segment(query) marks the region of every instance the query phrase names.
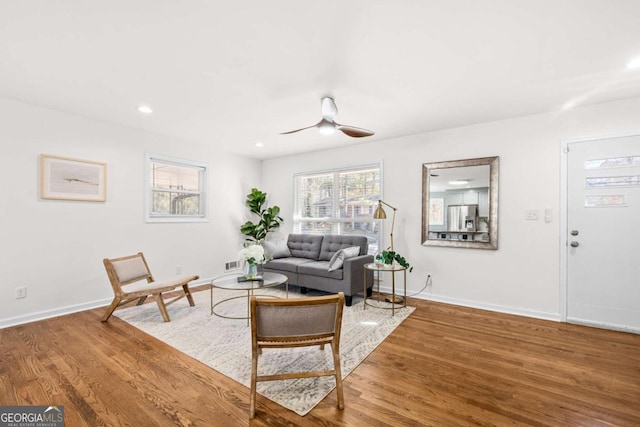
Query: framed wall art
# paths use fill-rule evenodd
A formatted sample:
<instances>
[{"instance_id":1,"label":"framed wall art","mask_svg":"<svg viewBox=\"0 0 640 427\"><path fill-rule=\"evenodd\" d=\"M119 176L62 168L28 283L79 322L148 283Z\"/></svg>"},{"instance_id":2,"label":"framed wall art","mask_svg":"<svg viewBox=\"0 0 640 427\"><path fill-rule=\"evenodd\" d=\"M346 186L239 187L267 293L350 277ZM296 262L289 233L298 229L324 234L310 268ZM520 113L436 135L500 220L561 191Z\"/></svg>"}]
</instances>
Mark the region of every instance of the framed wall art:
<instances>
[{"instance_id":1,"label":"framed wall art","mask_svg":"<svg viewBox=\"0 0 640 427\"><path fill-rule=\"evenodd\" d=\"M444 198L429 198L429 225L444 225L444 211L443 213L444 205Z\"/></svg>"},{"instance_id":2,"label":"framed wall art","mask_svg":"<svg viewBox=\"0 0 640 427\"><path fill-rule=\"evenodd\" d=\"M40 198L46 199L106 202L106 173L107 167L106 163L42 154L40 158Z\"/></svg>"}]
</instances>

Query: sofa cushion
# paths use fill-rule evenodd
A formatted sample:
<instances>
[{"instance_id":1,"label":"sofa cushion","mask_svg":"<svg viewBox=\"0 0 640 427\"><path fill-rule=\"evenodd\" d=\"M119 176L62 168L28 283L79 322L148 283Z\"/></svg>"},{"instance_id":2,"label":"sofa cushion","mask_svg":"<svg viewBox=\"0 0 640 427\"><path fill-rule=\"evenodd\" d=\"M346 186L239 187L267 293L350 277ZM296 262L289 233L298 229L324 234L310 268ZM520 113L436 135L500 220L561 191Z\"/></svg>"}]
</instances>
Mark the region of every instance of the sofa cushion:
<instances>
[{"instance_id":1,"label":"sofa cushion","mask_svg":"<svg viewBox=\"0 0 640 427\"><path fill-rule=\"evenodd\" d=\"M314 262L306 258L287 257L289 258L284 258L274 259L269 261L264 264L264 268L269 269L286 271L295 273L299 272L298 267L304 264Z\"/></svg>"},{"instance_id":2,"label":"sofa cushion","mask_svg":"<svg viewBox=\"0 0 640 427\"><path fill-rule=\"evenodd\" d=\"M299 265L298 269L298 273L301 275L315 276L339 280L343 280L343 269L338 269L333 271L329 271L329 261L317 261L315 262L310 262Z\"/></svg>"},{"instance_id":3,"label":"sofa cushion","mask_svg":"<svg viewBox=\"0 0 640 427\"><path fill-rule=\"evenodd\" d=\"M318 260L325 260L329 261L340 249L356 246L360 248L359 255L365 255L368 251L368 242L367 237L363 236L333 235L325 235L322 244Z\"/></svg>"},{"instance_id":4,"label":"sofa cushion","mask_svg":"<svg viewBox=\"0 0 640 427\"><path fill-rule=\"evenodd\" d=\"M262 245L266 253L267 259L274 259L288 257L292 255L287 244L284 240L279 240L277 241L263 241Z\"/></svg>"},{"instance_id":5,"label":"sofa cushion","mask_svg":"<svg viewBox=\"0 0 640 427\"><path fill-rule=\"evenodd\" d=\"M318 260L323 239L323 235L297 234L289 234L287 244L291 253L291 256L299 258L305 258L313 260Z\"/></svg>"},{"instance_id":6,"label":"sofa cushion","mask_svg":"<svg viewBox=\"0 0 640 427\"><path fill-rule=\"evenodd\" d=\"M356 246L344 248L337 251L334 255L329 262L328 269L329 271L333 271L342 268L345 259L357 256L359 255L360 248Z\"/></svg>"}]
</instances>

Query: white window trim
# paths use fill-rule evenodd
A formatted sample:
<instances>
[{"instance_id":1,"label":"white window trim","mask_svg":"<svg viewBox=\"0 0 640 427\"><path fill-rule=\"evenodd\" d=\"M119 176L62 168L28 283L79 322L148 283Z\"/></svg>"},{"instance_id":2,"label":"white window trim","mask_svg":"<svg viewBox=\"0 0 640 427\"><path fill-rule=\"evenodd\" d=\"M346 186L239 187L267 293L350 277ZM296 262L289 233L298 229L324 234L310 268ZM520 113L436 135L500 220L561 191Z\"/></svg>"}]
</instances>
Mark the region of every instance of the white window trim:
<instances>
[{"instance_id":1,"label":"white window trim","mask_svg":"<svg viewBox=\"0 0 640 427\"><path fill-rule=\"evenodd\" d=\"M149 153L145 153L144 180L144 221L147 223L197 223L208 222L208 207L209 203L208 190L208 171L209 167L207 163L189 160L163 155ZM190 216L184 215L177 216L167 215L151 215L152 189L149 178L151 171L150 166L153 160L178 166L197 167L203 169L200 195L201 197L202 214Z\"/></svg>"}]
</instances>

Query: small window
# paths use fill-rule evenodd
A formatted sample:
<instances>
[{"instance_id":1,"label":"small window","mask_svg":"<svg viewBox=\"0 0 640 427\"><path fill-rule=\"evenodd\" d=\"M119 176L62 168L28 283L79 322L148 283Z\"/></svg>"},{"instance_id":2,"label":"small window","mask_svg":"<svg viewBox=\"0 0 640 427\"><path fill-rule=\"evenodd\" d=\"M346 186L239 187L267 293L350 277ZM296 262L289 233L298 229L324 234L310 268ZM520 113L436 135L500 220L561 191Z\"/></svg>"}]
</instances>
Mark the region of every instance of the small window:
<instances>
[{"instance_id":1,"label":"small window","mask_svg":"<svg viewBox=\"0 0 640 427\"><path fill-rule=\"evenodd\" d=\"M145 180L146 186L145 217L147 222L202 222L207 220L206 210L207 202L206 186L207 178L207 165L203 163L171 158L170 157L146 154L146 165L147 171Z\"/></svg>"}]
</instances>

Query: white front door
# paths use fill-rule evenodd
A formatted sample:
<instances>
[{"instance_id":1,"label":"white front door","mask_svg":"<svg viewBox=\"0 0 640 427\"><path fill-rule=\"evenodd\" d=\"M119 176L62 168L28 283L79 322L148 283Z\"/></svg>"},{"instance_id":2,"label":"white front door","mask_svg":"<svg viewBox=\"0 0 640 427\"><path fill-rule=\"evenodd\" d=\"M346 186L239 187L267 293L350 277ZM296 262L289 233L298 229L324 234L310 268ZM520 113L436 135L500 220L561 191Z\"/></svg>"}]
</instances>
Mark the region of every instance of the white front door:
<instances>
[{"instance_id":1,"label":"white front door","mask_svg":"<svg viewBox=\"0 0 640 427\"><path fill-rule=\"evenodd\" d=\"M640 136L632 136L571 143L567 144L567 237L567 321L615 329L640 331Z\"/></svg>"}]
</instances>

